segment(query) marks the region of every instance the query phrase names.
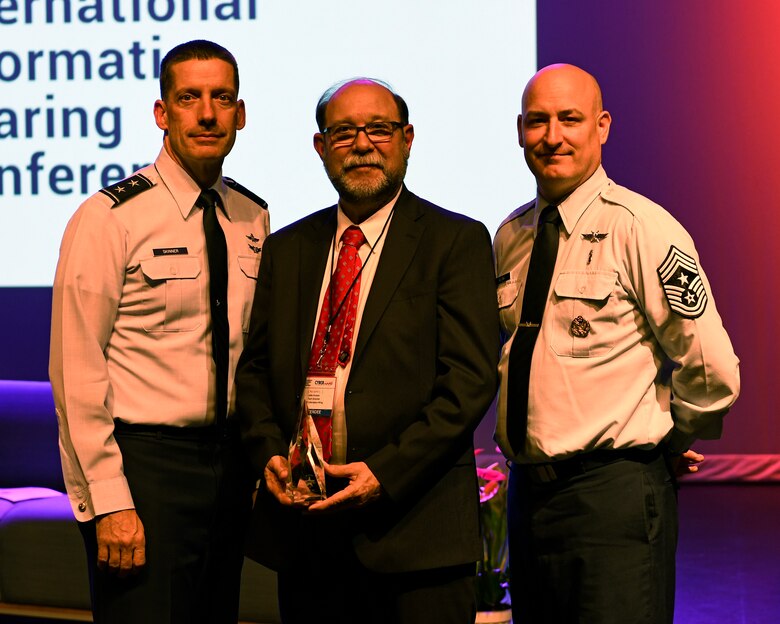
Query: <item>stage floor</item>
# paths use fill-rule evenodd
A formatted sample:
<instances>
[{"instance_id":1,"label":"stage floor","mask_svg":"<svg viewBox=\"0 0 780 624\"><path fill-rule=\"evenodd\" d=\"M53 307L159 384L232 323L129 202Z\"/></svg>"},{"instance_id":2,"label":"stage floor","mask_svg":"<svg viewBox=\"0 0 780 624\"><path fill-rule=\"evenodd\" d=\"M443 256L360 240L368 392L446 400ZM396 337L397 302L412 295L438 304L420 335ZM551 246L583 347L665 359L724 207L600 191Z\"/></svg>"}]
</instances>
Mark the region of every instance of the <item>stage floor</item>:
<instances>
[{"instance_id":1,"label":"stage floor","mask_svg":"<svg viewBox=\"0 0 780 624\"><path fill-rule=\"evenodd\" d=\"M680 493L680 536L677 559L677 587L675 624L780 624L780 489L780 485L736 484L732 485L696 483L687 486L683 483Z\"/></svg>"},{"instance_id":2,"label":"stage floor","mask_svg":"<svg viewBox=\"0 0 780 624\"><path fill-rule=\"evenodd\" d=\"M680 493L680 537L678 549L676 615L674 624L780 624L780 485L733 485L698 483L683 484ZM0 616L0 624L50 624L44 620Z\"/></svg>"}]
</instances>

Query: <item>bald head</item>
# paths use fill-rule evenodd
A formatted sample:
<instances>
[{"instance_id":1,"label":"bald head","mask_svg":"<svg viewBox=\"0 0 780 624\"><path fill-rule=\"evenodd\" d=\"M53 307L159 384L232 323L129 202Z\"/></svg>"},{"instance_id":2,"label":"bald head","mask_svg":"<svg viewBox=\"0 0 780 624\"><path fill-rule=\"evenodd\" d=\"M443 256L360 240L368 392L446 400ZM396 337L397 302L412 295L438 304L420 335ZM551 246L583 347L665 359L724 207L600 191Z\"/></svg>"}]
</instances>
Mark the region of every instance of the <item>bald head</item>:
<instances>
[{"instance_id":1,"label":"bald head","mask_svg":"<svg viewBox=\"0 0 780 624\"><path fill-rule=\"evenodd\" d=\"M545 67L536 73L528 83L523 93L521 114L518 118L519 143L524 149L526 162L536 179L540 194L550 202L557 202L572 192L590 177L601 164L601 146L607 141L611 120L609 113L603 110L601 91L596 79L590 74L575 66L566 64L558 64Z\"/></svg>"},{"instance_id":2,"label":"bald head","mask_svg":"<svg viewBox=\"0 0 780 624\"><path fill-rule=\"evenodd\" d=\"M529 94L536 89L548 91L557 89L576 88L592 102L592 109L596 114L603 109L602 93L599 85L594 76L578 67L570 64L552 64L541 69L533 76L524 89L522 100L522 108L525 113Z\"/></svg>"},{"instance_id":3,"label":"bald head","mask_svg":"<svg viewBox=\"0 0 780 624\"><path fill-rule=\"evenodd\" d=\"M387 82L373 78L365 77L356 77L336 83L326 90L319 99L316 109L316 122L321 133L326 127L325 117L328 105L335 95L351 85L375 85L384 89L392 96L398 109L398 118L402 124L408 125L409 113L408 107L404 99L398 94L394 90Z\"/></svg>"}]
</instances>

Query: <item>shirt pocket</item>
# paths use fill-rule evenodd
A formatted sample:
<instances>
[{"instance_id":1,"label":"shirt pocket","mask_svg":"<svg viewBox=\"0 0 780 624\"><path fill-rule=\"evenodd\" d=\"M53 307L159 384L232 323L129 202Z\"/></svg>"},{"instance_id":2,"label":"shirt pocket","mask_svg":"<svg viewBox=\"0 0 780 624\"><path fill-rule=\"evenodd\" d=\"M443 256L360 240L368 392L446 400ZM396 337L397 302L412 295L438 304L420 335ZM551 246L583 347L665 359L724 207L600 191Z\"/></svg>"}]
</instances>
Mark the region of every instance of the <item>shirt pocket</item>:
<instances>
[{"instance_id":1,"label":"shirt pocket","mask_svg":"<svg viewBox=\"0 0 780 624\"><path fill-rule=\"evenodd\" d=\"M509 277L496 285L497 295L497 303L499 311L502 328L508 333L513 332L519 320L519 315L520 311L516 304L523 285L523 281L518 279L518 270L516 269L509 273Z\"/></svg>"},{"instance_id":2,"label":"shirt pocket","mask_svg":"<svg viewBox=\"0 0 780 624\"><path fill-rule=\"evenodd\" d=\"M141 325L148 332L171 332L192 331L200 325L204 317L201 284L201 260L195 256L160 256L141 260L140 263L147 287L143 314L141 318Z\"/></svg>"},{"instance_id":3,"label":"shirt pocket","mask_svg":"<svg viewBox=\"0 0 780 624\"><path fill-rule=\"evenodd\" d=\"M613 309L615 302L614 292L617 284L617 273L613 271L575 271L560 273L554 286L553 309L554 314L551 345L557 355L567 357L588 357L603 356L611 351L617 338L617 319Z\"/></svg>"},{"instance_id":4,"label":"shirt pocket","mask_svg":"<svg viewBox=\"0 0 780 624\"><path fill-rule=\"evenodd\" d=\"M241 271L242 293L242 331L247 334L249 327L251 312L258 276L261 256L257 254L255 255L238 255L238 265Z\"/></svg>"}]
</instances>

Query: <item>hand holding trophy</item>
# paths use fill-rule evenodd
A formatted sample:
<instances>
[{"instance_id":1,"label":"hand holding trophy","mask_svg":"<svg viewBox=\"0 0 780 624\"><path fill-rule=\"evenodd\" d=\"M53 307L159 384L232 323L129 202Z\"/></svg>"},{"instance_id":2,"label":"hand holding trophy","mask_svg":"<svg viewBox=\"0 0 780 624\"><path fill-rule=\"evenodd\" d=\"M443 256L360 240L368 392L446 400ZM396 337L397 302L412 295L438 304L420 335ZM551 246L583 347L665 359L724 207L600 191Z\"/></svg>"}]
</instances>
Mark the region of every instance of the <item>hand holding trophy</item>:
<instances>
[{"instance_id":1,"label":"hand holding trophy","mask_svg":"<svg viewBox=\"0 0 780 624\"><path fill-rule=\"evenodd\" d=\"M326 491L322 443L313 419L304 397L301 402L297 427L290 444L288 461L289 465L286 488L286 492L295 506L307 507L313 503L326 498Z\"/></svg>"}]
</instances>

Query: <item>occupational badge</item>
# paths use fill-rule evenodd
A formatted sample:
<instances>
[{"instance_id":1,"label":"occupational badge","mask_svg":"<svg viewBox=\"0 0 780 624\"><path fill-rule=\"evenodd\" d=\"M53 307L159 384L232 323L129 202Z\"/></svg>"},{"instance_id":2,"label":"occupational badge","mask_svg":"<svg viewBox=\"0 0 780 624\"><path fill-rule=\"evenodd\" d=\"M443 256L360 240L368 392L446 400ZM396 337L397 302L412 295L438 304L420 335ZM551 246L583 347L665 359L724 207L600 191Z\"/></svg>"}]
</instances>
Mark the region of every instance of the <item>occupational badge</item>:
<instances>
[{"instance_id":1,"label":"occupational badge","mask_svg":"<svg viewBox=\"0 0 780 624\"><path fill-rule=\"evenodd\" d=\"M586 240L592 243L598 243L605 239L608 235L608 233L602 233L597 230L586 233L581 234L582 239Z\"/></svg>"},{"instance_id":2,"label":"occupational badge","mask_svg":"<svg viewBox=\"0 0 780 624\"><path fill-rule=\"evenodd\" d=\"M591 330L591 326L589 322L584 318L580 314L577 317L573 319L570 326L570 330L571 334L575 337L582 338L587 337Z\"/></svg>"},{"instance_id":3,"label":"occupational badge","mask_svg":"<svg viewBox=\"0 0 780 624\"><path fill-rule=\"evenodd\" d=\"M261 253L262 247L255 244L261 240L254 235L251 231L250 233L246 235L246 239L250 242L247 243L250 250L256 254Z\"/></svg>"},{"instance_id":4,"label":"occupational badge","mask_svg":"<svg viewBox=\"0 0 780 624\"><path fill-rule=\"evenodd\" d=\"M669 305L674 312L683 317L693 319L702 315L707 305L708 297L694 258L686 254L672 244L666 257L657 270Z\"/></svg>"}]
</instances>

